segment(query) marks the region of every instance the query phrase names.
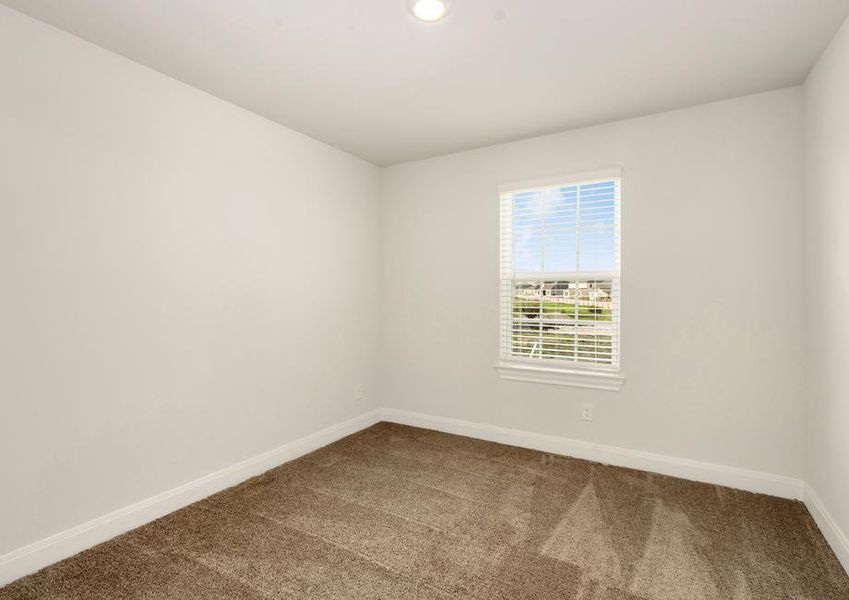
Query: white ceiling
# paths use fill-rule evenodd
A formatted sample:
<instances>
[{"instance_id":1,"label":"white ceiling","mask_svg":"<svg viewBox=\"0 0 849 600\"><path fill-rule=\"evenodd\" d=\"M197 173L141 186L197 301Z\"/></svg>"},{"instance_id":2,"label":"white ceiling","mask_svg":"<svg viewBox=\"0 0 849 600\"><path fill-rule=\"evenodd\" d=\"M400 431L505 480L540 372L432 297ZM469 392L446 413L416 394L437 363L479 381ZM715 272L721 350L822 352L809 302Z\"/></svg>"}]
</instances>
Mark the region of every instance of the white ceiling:
<instances>
[{"instance_id":1,"label":"white ceiling","mask_svg":"<svg viewBox=\"0 0 849 600\"><path fill-rule=\"evenodd\" d=\"M453 0L453 10L444 21L434 24L419 23L408 13L405 0L0 0L9 6L381 166L613 120L800 84L849 11L849 0Z\"/></svg>"}]
</instances>

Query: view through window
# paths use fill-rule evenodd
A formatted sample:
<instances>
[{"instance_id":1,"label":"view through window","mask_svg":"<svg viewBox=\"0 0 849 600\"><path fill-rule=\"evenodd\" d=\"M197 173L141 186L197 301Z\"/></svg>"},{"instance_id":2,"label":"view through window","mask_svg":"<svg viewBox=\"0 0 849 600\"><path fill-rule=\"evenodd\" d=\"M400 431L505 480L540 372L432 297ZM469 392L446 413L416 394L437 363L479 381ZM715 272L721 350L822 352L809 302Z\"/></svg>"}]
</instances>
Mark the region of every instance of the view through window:
<instances>
[{"instance_id":1,"label":"view through window","mask_svg":"<svg viewBox=\"0 0 849 600\"><path fill-rule=\"evenodd\" d=\"M619 273L620 177L608 177L539 187L503 191L501 197L501 353L502 359L552 364L560 363L616 369L619 363Z\"/></svg>"}]
</instances>

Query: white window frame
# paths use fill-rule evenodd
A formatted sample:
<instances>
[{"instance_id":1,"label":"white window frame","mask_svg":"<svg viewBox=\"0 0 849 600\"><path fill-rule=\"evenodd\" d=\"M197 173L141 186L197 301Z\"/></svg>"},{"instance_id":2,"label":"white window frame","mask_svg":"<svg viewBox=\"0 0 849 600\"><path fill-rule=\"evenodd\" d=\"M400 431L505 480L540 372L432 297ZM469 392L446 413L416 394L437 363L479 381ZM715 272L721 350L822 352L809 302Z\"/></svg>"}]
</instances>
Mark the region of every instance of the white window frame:
<instances>
[{"instance_id":1,"label":"white window frame","mask_svg":"<svg viewBox=\"0 0 849 600\"><path fill-rule=\"evenodd\" d=\"M622 169L615 168L596 171L569 174L565 176L518 182L499 186L498 193L500 244L499 287L499 359L495 367L500 378L506 380L569 386L610 391L619 391L624 383L621 367L622 261L621 245L622 241ZM512 275L512 250L505 254L503 214L501 210L502 199L504 195L520 191L588 183L613 179L617 182L616 216L618 227L616 241L618 296L618 318L616 322L616 340L619 345L618 363L614 366L579 363L564 360L562 366L554 360L527 359L506 354L505 335L511 335L502 320L505 308L502 290L508 273ZM508 254L511 263L509 268L504 264ZM592 276L588 272L581 277Z\"/></svg>"}]
</instances>

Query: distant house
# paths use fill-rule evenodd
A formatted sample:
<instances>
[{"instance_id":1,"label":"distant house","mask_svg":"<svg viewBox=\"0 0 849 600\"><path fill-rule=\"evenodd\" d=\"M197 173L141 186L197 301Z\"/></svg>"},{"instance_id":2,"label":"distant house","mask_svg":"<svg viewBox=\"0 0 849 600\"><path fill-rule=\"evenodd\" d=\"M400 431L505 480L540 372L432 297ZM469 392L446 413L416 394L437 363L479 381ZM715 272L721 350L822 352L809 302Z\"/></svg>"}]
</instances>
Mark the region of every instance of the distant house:
<instances>
[{"instance_id":1,"label":"distant house","mask_svg":"<svg viewBox=\"0 0 849 600\"><path fill-rule=\"evenodd\" d=\"M609 291L600 286L601 282L570 282L562 281L542 285L534 284L517 290L517 295L526 298L546 298L595 302L609 302L611 297Z\"/></svg>"}]
</instances>

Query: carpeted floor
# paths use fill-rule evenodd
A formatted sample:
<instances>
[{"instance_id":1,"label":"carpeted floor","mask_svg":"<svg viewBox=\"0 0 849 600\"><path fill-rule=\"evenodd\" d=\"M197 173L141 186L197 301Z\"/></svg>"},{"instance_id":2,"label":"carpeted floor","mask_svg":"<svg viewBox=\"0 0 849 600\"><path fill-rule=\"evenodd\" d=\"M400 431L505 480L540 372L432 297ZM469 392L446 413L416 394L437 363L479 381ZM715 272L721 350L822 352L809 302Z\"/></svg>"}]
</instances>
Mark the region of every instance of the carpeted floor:
<instances>
[{"instance_id":1,"label":"carpeted floor","mask_svg":"<svg viewBox=\"0 0 849 600\"><path fill-rule=\"evenodd\" d=\"M382 423L1 589L0 599L291 599L336 598L378 599L513 599L648 600L849 599L849 580L801 503L788 501L413 428Z\"/></svg>"}]
</instances>

